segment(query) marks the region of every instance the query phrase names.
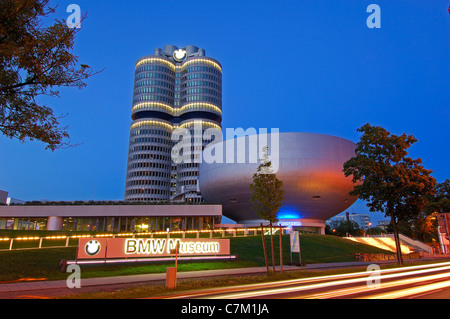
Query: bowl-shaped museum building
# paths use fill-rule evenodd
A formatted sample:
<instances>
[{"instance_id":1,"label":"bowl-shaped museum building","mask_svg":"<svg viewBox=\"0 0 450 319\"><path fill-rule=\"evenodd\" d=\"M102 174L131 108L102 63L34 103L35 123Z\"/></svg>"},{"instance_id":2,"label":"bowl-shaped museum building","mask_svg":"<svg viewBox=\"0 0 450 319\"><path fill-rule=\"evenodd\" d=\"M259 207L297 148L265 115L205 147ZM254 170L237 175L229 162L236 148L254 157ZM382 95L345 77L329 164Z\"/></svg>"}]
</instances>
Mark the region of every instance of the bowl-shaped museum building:
<instances>
[{"instance_id":1,"label":"bowl-shaped museum building","mask_svg":"<svg viewBox=\"0 0 450 319\"><path fill-rule=\"evenodd\" d=\"M227 140L207 147L204 151L204 157L199 170L199 182L200 190L206 202L223 204L223 215L233 220L237 223L249 227L268 223L259 217L252 207L250 184L263 155L262 147L267 146L273 170L282 182L285 193L283 205L277 216L280 225L288 226L305 233L312 233L323 234L326 220L344 211L358 199L348 194L353 188L352 178L344 176L342 164L355 155L356 144L351 141L341 138L328 135L308 133L270 133L250 136L244 136Z\"/></svg>"}]
</instances>

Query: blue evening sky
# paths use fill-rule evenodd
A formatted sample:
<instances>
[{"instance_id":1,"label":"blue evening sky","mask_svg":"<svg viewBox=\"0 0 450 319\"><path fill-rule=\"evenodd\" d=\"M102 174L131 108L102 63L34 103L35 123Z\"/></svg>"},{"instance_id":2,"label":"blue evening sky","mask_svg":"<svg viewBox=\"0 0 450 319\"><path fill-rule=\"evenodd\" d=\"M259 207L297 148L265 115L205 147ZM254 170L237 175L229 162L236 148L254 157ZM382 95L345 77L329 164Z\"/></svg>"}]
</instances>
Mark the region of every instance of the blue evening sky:
<instances>
[{"instance_id":1,"label":"blue evening sky","mask_svg":"<svg viewBox=\"0 0 450 319\"><path fill-rule=\"evenodd\" d=\"M72 142L80 146L53 152L46 150L44 144L37 142L22 143L0 136L0 189L8 191L12 197L24 200L123 200L135 62L139 57L153 53L155 48L170 44L181 47L192 44L205 49L207 55L219 60L223 67L223 128L279 128L281 132L311 132L335 135L357 142L360 135L355 131L364 124L380 125L395 134L412 134L419 140L410 150L410 156L422 158L425 167L434 171L433 175L439 183L450 177L449 161L450 105L450 16L447 11L449 4L448 0L378 0L212 1L145 0L115 1L70 0L51 3L58 5L55 17L65 19L70 15L65 10L70 3L78 4L87 17L77 38L74 51L82 63L104 71L87 81L88 87L80 91L74 88L61 90L61 98L45 99L58 115L67 114L61 124L68 125ZM368 4L377 3L381 9L381 29L369 29L366 24ZM359 201L347 211L358 213L368 212L364 202Z\"/></svg>"}]
</instances>

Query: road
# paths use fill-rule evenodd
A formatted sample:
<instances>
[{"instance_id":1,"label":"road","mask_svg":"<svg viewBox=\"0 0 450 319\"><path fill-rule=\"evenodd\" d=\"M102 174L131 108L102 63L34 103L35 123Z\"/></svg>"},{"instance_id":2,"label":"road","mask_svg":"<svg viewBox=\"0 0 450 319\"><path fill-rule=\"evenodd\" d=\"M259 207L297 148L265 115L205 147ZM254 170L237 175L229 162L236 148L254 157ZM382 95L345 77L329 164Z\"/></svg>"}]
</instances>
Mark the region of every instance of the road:
<instances>
[{"instance_id":1,"label":"road","mask_svg":"<svg viewBox=\"0 0 450 319\"><path fill-rule=\"evenodd\" d=\"M425 265L403 267L399 268L380 270L376 265L371 269L365 272L282 281L278 282L247 285L218 289L209 289L178 294L167 297L171 299L301 299L426 299L450 299L450 261Z\"/></svg>"},{"instance_id":2,"label":"road","mask_svg":"<svg viewBox=\"0 0 450 319\"><path fill-rule=\"evenodd\" d=\"M396 299L400 298L423 299L450 299L450 262L437 262L432 264L380 270L376 266L368 271L338 275L280 281L269 283L264 283L230 287L206 289L175 294L165 297L165 299L210 299L214 300L245 299L251 300L260 299ZM72 295L84 292L105 291L113 291L135 286L148 285L148 281L112 283L92 285L84 285L79 289L70 289L66 287L65 284L57 288L43 288L20 290L0 294L0 299L49 298L65 295ZM163 280L158 281L152 280L153 284L164 284ZM162 298L156 297L151 299Z\"/></svg>"}]
</instances>

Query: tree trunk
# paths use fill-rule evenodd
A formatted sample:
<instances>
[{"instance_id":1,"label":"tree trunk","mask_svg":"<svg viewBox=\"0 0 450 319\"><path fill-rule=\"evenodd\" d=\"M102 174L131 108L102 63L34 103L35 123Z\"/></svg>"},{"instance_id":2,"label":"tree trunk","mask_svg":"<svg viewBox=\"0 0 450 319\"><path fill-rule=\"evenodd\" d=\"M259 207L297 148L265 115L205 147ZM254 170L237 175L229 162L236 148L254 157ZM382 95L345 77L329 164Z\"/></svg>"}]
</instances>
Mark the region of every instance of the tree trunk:
<instances>
[{"instance_id":1,"label":"tree trunk","mask_svg":"<svg viewBox=\"0 0 450 319\"><path fill-rule=\"evenodd\" d=\"M274 248L273 239L273 235L272 222L270 222L270 230L271 244L272 258L273 268L273 272L276 273L275 263Z\"/></svg>"},{"instance_id":2,"label":"tree trunk","mask_svg":"<svg viewBox=\"0 0 450 319\"><path fill-rule=\"evenodd\" d=\"M396 221L394 216L392 214L391 216L391 222L393 229L393 234L395 242L396 248L397 260L399 264L399 265L403 265L403 261L401 249L401 244L399 238L398 230Z\"/></svg>"},{"instance_id":3,"label":"tree trunk","mask_svg":"<svg viewBox=\"0 0 450 319\"><path fill-rule=\"evenodd\" d=\"M267 272L268 276L269 274L269 267L267 253L265 238L264 233L264 228L262 222L261 225L261 232L263 244L265 260Z\"/></svg>"},{"instance_id":4,"label":"tree trunk","mask_svg":"<svg viewBox=\"0 0 450 319\"><path fill-rule=\"evenodd\" d=\"M280 233L279 231L280 249L280 271L283 272L283 255L282 248L283 250L282 239L282 227L280 224L279 229Z\"/></svg>"}]
</instances>

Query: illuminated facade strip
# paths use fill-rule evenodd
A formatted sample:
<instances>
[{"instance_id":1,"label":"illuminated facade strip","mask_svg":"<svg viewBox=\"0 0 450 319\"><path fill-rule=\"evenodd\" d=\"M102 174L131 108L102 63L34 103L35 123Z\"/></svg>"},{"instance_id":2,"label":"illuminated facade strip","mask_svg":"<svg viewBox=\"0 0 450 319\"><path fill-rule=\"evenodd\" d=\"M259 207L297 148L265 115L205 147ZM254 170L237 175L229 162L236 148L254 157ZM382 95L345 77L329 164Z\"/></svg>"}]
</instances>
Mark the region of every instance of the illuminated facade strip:
<instances>
[{"instance_id":1,"label":"illuminated facade strip","mask_svg":"<svg viewBox=\"0 0 450 319\"><path fill-rule=\"evenodd\" d=\"M176 68L181 68L179 69L183 70L188 66L192 64L200 63L203 64L207 64L214 67L220 71L221 73L222 71L222 70L221 66L217 63L213 61L207 59L195 58L197 59L192 59L187 61L180 66L177 65Z\"/></svg>"},{"instance_id":2,"label":"illuminated facade strip","mask_svg":"<svg viewBox=\"0 0 450 319\"><path fill-rule=\"evenodd\" d=\"M135 105L132 109L132 113L136 113L136 112L148 110L163 111L168 113L173 116L178 116L186 112L199 110L198 111L204 110L208 111L212 111L222 115L222 110L218 106L208 103L193 103L187 104L178 109L174 108L169 105L163 103L153 102L142 102Z\"/></svg>"},{"instance_id":3,"label":"illuminated facade strip","mask_svg":"<svg viewBox=\"0 0 450 319\"><path fill-rule=\"evenodd\" d=\"M180 115L188 110L202 109L206 109L214 111L220 114L222 114L222 110L220 108L213 104L207 103L188 103L190 104L183 105L180 109Z\"/></svg>"},{"instance_id":4,"label":"illuminated facade strip","mask_svg":"<svg viewBox=\"0 0 450 319\"><path fill-rule=\"evenodd\" d=\"M171 106L167 104L156 102L143 102L136 104L132 109L132 113L133 113L137 111L148 110L163 110L171 114L172 115L174 115L175 111L175 109Z\"/></svg>"},{"instance_id":5,"label":"illuminated facade strip","mask_svg":"<svg viewBox=\"0 0 450 319\"><path fill-rule=\"evenodd\" d=\"M162 58L152 57L148 57L150 58L145 58L137 62L135 67L137 68L143 64L151 64L157 62L163 63L164 64L168 66L174 71L177 69L179 69L183 70L188 66L192 64L207 64L217 69L221 72L222 72L222 67L217 63L211 60L198 58L188 60L181 65L175 65L171 62Z\"/></svg>"},{"instance_id":6,"label":"illuminated facade strip","mask_svg":"<svg viewBox=\"0 0 450 319\"><path fill-rule=\"evenodd\" d=\"M222 130L221 126L218 125L213 122L209 121L201 120L191 120L182 123L178 126L181 128L187 128L192 127L196 125L201 125L203 129L204 128L215 128L219 130Z\"/></svg>"},{"instance_id":7,"label":"illuminated facade strip","mask_svg":"<svg viewBox=\"0 0 450 319\"><path fill-rule=\"evenodd\" d=\"M132 124L130 130L132 130L138 127L149 126L159 126L165 128L169 130L173 130L173 125L167 122L152 120L142 120L144 121L139 121L135 123Z\"/></svg>"},{"instance_id":8,"label":"illuminated facade strip","mask_svg":"<svg viewBox=\"0 0 450 319\"><path fill-rule=\"evenodd\" d=\"M150 58L145 58L137 62L136 67L136 68L143 64L151 64L157 62L163 63L164 64L168 66L174 71L176 70L176 69L175 65L171 62L167 60L161 58L153 57L148 57Z\"/></svg>"}]
</instances>

